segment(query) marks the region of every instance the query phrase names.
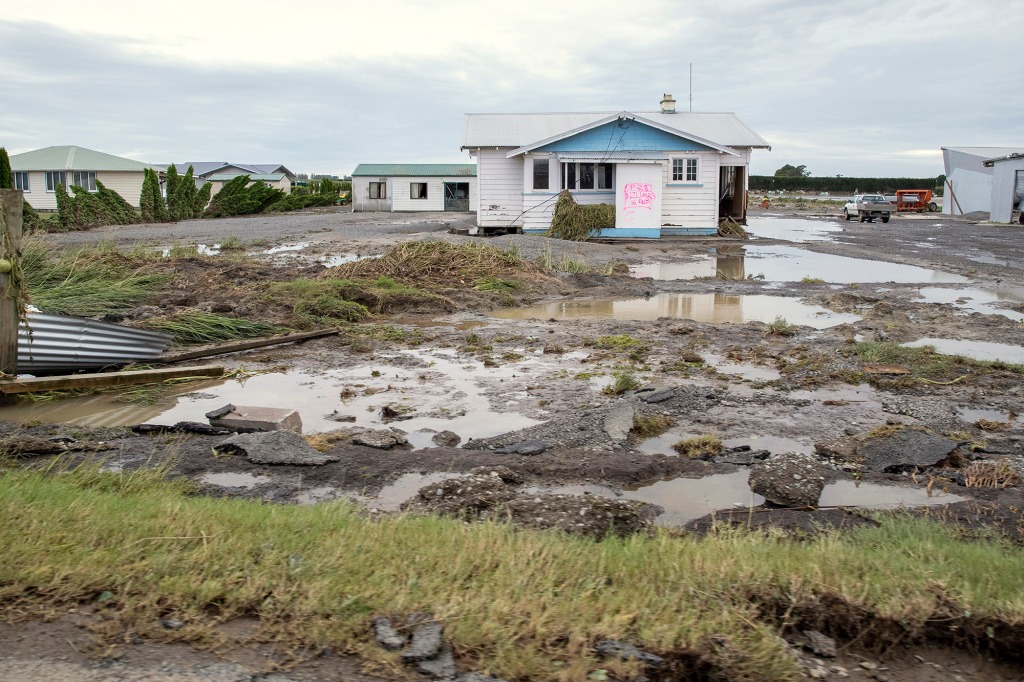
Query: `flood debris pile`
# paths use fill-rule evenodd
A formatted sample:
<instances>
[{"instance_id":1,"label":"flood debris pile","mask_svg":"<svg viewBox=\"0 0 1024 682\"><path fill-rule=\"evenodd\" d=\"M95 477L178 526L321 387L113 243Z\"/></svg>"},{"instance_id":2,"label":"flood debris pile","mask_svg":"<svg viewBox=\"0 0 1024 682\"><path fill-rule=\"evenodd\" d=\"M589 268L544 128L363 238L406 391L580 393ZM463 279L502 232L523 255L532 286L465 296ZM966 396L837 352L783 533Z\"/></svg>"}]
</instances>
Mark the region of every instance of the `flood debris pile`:
<instances>
[{"instance_id":1,"label":"flood debris pile","mask_svg":"<svg viewBox=\"0 0 1024 682\"><path fill-rule=\"evenodd\" d=\"M599 539L609 534L628 535L649 530L653 519L662 509L646 503L595 496L580 496L534 493L521 487L522 478L508 467L475 468L467 475L423 487L414 499L402 505L402 511L448 515L468 521L493 520L506 520L516 524L544 530L551 529Z\"/></svg>"},{"instance_id":2,"label":"flood debris pile","mask_svg":"<svg viewBox=\"0 0 1024 682\"><path fill-rule=\"evenodd\" d=\"M558 196L547 235L555 238L574 241L585 241L598 231L602 229L615 227L616 209L613 204L578 204L570 190L562 190Z\"/></svg>"}]
</instances>

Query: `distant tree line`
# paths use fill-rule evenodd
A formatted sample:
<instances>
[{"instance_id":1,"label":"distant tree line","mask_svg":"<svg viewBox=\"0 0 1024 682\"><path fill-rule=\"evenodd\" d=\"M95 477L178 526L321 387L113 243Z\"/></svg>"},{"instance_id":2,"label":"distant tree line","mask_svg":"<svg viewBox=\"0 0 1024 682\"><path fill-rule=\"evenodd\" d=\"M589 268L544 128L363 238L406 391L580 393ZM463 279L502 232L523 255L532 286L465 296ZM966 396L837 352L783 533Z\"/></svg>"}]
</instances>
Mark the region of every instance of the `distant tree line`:
<instances>
[{"instance_id":1,"label":"distant tree line","mask_svg":"<svg viewBox=\"0 0 1024 682\"><path fill-rule=\"evenodd\" d=\"M851 194L857 192L877 192L892 194L901 189L930 189L941 195L945 176L925 178L837 177L777 176L750 175L749 180L750 192L787 191L834 192Z\"/></svg>"}]
</instances>

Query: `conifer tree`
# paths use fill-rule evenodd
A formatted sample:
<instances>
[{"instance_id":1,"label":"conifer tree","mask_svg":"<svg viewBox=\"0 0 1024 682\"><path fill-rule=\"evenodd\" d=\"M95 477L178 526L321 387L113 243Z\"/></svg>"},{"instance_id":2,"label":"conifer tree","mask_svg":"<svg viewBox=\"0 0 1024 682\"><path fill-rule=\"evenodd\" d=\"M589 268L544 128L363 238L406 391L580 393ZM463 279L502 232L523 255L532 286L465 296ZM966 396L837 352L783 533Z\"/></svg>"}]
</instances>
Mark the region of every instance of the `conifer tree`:
<instances>
[{"instance_id":1,"label":"conifer tree","mask_svg":"<svg viewBox=\"0 0 1024 682\"><path fill-rule=\"evenodd\" d=\"M172 221L176 221L178 212L176 202L178 197L179 185L181 181L175 165L173 163L166 169L166 201L168 213L168 218Z\"/></svg>"},{"instance_id":2,"label":"conifer tree","mask_svg":"<svg viewBox=\"0 0 1024 682\"><path fill-rule=\"evenodd\" d=\"M7 151L4 147L0 147L0 189L14 189L13 175Z\"/></svg>"},{"instance_id":3,"label":"conifer tree","mask_svg":"<svg viewBox=\"0 0 1024 682\"><path fill-rule=\"evenodd\" d=\"M154 176L152 169L146 168L144 171L144 178L140 195L140 206L143 222L148 223L157 222L156 215L156 208L154 202L154 194L153 190Z\"/></svg>"},{"instance_id":4,"label":"conifer tree","mask_svg":"<svg viewBox=\"0 0 1024 682\"><path fill-rule=\"evenodd\" d=\"M212 183L207 180L197 192L196 198L194 204L194 209L193 218L199 218L203 216L203 212L211 200Z\"/></svg>"}]
</instances>

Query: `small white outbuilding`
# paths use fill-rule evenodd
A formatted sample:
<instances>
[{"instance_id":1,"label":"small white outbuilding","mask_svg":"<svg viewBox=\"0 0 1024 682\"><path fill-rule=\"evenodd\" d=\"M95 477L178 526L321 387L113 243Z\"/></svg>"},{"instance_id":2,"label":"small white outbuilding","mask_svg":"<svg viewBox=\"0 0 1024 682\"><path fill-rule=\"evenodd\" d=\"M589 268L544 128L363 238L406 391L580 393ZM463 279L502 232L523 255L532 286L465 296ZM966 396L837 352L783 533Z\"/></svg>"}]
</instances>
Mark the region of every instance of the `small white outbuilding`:
<instances>
[{"instance_id":1,"label":"small white outbuilding","mask_svg":"<svg viewBox=\"0 0 1024 682\"><path fill-rule=\"evenodd\" d=\"M977 211L988 213L993 222L1011 222L1013 209L1024 199L1024 147L942 147L946 182L942 212L951 215L961 215Z\"/></svg>"},{"instance_id":2,"label":"small white outbuilding","mask_svg":"<svg viewBox=\"0 0 1024 682\"><path fill-rule=\"evenodd\" d=\"M472 211L476 204L477 194L476 164L359 164L352 174L352 211L357 212Z\"/></svg>"}]
</instances>

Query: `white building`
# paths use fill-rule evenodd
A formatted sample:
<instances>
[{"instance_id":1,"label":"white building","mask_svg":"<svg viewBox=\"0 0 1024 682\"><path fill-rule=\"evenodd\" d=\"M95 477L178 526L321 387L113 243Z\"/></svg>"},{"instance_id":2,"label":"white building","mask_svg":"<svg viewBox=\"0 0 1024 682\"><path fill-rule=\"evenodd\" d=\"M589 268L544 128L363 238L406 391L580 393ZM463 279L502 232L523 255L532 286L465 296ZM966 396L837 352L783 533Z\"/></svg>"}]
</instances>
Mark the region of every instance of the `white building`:
<instances>
[{"instance_id":1,"label":"white building","mask_svg":"<svg viewBox=\"0 0 1024 682\"><path fill-rule=\"evenodd\" d=\"M943 214L960 215L977 211L988 212L994 222L1010 222L1013 208L1024 198L1024 154L1024 147L942 147L946 183L944 191Z\"/></svg>"},{"instance_id":2,"label":"white building","mask_svg":"<svg viewBox=\"0 0 1024 682\"><path fill-rule=\"evenodd\" d=\"M477 162L479 194L476 206L478 225L485 229L517 229L536 233L548 230L559 190L570 188L579 204L603 203L616 205L616 228L600 231L600 237L657 238L664 235L715 234L723 217L745 222L750 157L752 149L770 149L769 144L732 113L676 112L672 95L665 95L658 112L539 113L529 114L466 114L462 146Z\"/></svg>"},{"instance_id":3,"label":"white building","mask_svg":"<svg viewBox=\"0 0 1024 682\"><path fill-rule=\"evenodd\" d=\"M476 164L359 164L352 174L352 211L357 212L455 211L474 211L477 199Z\"/></svg>"},{"instance_id":4,"label":"white building","mask_svg":"<svg viewBox=\"0 0 1024 682\"><path fill-rule=\"evenodd\" d=\"M76 146L53 146L9 156L14 179L14 187L23 191L25 200L37 210L57 211L55 188L59 185L72 194L71 185L79 186L90 192L97 191L96 181L101 182L105 187L118 193L133 207L138 207L145 169L155 167L148 164Z\"/></svg>"}]
</instances>

